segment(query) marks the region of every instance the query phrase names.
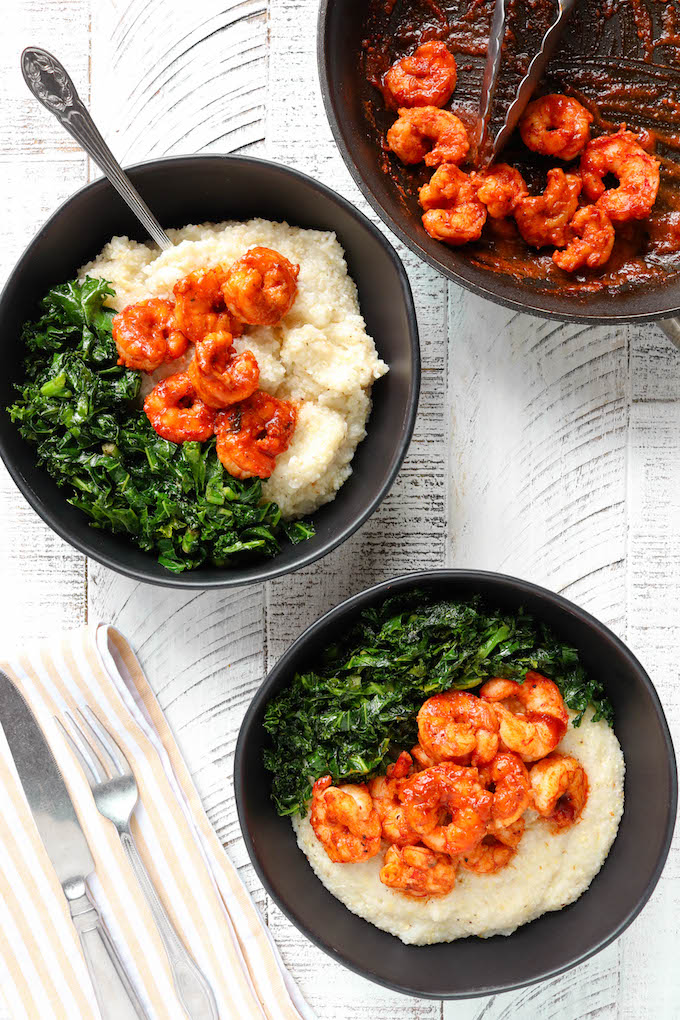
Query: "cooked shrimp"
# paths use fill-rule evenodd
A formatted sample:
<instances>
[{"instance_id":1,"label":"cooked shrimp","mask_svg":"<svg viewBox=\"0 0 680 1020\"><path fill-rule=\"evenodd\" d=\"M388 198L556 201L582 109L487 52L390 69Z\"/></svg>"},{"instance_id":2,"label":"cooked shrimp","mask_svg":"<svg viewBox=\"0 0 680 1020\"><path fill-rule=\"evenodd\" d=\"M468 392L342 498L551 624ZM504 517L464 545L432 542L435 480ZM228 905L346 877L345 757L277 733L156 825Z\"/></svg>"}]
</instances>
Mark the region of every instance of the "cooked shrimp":
<instances>
[{"instance_id":1,"label":"cooked shrimp","mask_svg":"<svg viewBox=\"0 0 680 1020\"><path fill-rule=\"evenodd\" d=\"M568 715L559 689L552 681L533 671L528 671L523 684L500 678L491 679L481 687L480 696L491 703L498 717L500 730L501 749L514 752L524 761L536 761L553 751L566 731L568 723Z\"/></svg>"},{"instance_id":2,"label":"cooked shrimp","mask_svg":"<svg viewBox=\"0 0 680 1020\"><path fill-rule=\"evenodd\" d=\"M446 895L454 888L457 868L457 862L447 855L433 851L423 846L408 846L401 848L394 844L386 852L385 863L379 874L381 882L389 887L398 889L410 897L417 898Z\"/></svg>"},{"instance_id":3,"label":"cooked shrimp","mask_svg":"<svg viewBox=\"0 0 680 1020\"><path fill-rule=\"evenodd\" d=\"M530 770L530 776L533 805L536 811L543 816L550 819L553 827L556 831L570 826L579 820L588 796L588 777L583 767L574 757L558 753L553 753L534 764Z\"/></svg>"},{"instance_id":4,"label":"cooked shrimp","mask_svg":"<svg viewBox=\"0 0 680 1020\"><path fill-rule=\"evenodd\" d=\"M463 691L452 690L445 693L433 696L424 702L417 715L419 743L429 757L436 762L452 760L459 764L480 765L491 761L498 750L499 742L498 721L492 708L478 697Z\"/></svg>"},{"instance_id":5,"label":"cooked shrimp","mask_svg":"<svg viewBox=\"0 0 680 1020\"><path fill-rule=\"evenodd\" d=\"M192 441L206 441L214 432L215 412L199 398L188 374L183 372L168 377L157 384L145 398L144 409L155 431L165 439L177 443Z\"/></svg>"},{"instance_id":6,"label":"cooked shrimp","mask_svg":"<svg viewBox=\"0 0 680 1020\"><path fill-rule=\"evenodd\" d=\"M379 852L381 845L381 830L379 818L365 784L345 784L340 787L332 786L332 777L328 775L317 780L313 787L310 822L317 838L323 845L328 856L333 862L340 863L356 862L369 859Z\"/></svg>"},{"instance_id":7,"label":"cooked shrimp","mask_svg":"<svg viewBox=\"0 0 680 1020\"><path fill-rule=\"evenodd\" d=\"M153 297L148 300L129 305L112 318L112 333L119 355L118 364L143 371L152 372L165 362L171 361L181 356L188 346L187 338L176 325L174 302Z\"/></svg>"},{"instance_id":8,"label":"cooked shrimp","mask_svg":"<svg viewBox=\"0 0 680 1020\"><path fill-rule=\"evenodd\" d=\"M292 263L280 253L265 247L255 247L231 265L227 271L222 290L225 301L232 315L243 322L254 325L276 325L290 310L297 294L297 279L300 267Z\"/></svg>"},{"instance_id":9,"label":"cooked shrimp","mask_svg":"<svg viewBox=\"0 0 680 1020\"><path fill-rule=\"evenodd\" d=\"M198 395L208 406L219 409L246 399L257 390L259 382L259 367L253 352L246 350L237 355L233 347L231 334L225 333L208 334L195 344L195 356L188 368L188 372Z\"/></svg>"},{"instance_id":10,"label":"cooked shrimp","mask_svg":"<svg viewBox=\"0 0 680 1020\"><path fill-rule=\"evenodd\" d=\"M539 98L529 103L519 123L520 134L525 145L534 152L567 160L572 160L583 150L590 140L590 125L593 120L593 115L575 99L560 94L550 94Z\"/></svg>"},{"instance_id":11,"label":"cooked shrimp","mask_svg":"<svg viewBox=\"0 0 680 1020\"><path fill-rule=\"evenodd\" d=\"M648 216L656 200L660 180L659 161L643 149L634 134L625 130L621 130L615 134L601 136L590 142L582 156L579 169L582 176L584 193L616 224ZM619 187L607 189L603 179L608 173L618 178Z\"/></svg>"},{"instance_id":12,"label":"cooked shrimp","mask_svg":"<svg viewBox=\"0 0 680 1020\"><path fill-rule=\"evenodd\" d=\"M191 342L195 343L210 333L231 333L233 337L241 334L242 328L238 321L233 319L227 308L222 290L225 279L225 273L222 267L218 266L212 268L194 271L178 281L174 286L175 314L178 326Z\"/></svg>"},{"instance_id":13,"label":"cooked shrimp","mask_svg":"<svg viewBox=\"0 0 680 1020\"><path fill-rule=\"evenodd\" d=\"M442 164L434 174L429 182L420 189L419 196L420 204L426 211L422 218L425 229L434 238L453 245L460 245L479 238L486 219L486 208L478 199L470 177L453 164Z\"/></svg>"},{"instance_id":14,"label":"cooked shrimp","mask_svg":"<svg viewBox=\"0 0 680 1020\"><path fill-rule=\"evenodd\" d=\"M398 846L420 843L420 836L408 826L405 816L405 809L398 797L399 790L410 773L412 764L411 756L406 752L401 752L396 762L387 768L386 775L375 778L368 783L368 788L374 807L380 818L383 837L389 842Z\"/></svg>"},{"instance_id":15,"label":"cooked shrimp","mask_svg":"<svg viewBox=\"0 0 680 1020\"><path fill-rule=\"evenodd\" d=\"M456 62L453 55L442 42L436 40L423 43L414 53L399 60L387 71L384 80L386 92L386 102L395 108L402 107L443 106L448 100L455 89L457 78Z\"/></svg>"},{"instance_id":16,"label":"cooked shrimp","mask_svg":"<svg viewBox=\"0 0 680 1020\"><path fill-rule=\"evenodd\" d=\"M493 832L512 825L524 814L531 801L529 775L525 765L519 756L511 752L501 752L495 756L491 762L479 770L482 783L493 793L491 812L491 827Z\"/></svg>"},{"instance_id":17,"label":"cooked shrimp","mask_svg":"<svg viewBox=\"0 0 680 1020\"><path fill-rule=\"evenodd\" d=\"M252 477L268 478L273 473L277 457L288 448L297 422L297 407L291 402L277 399L262 391L256 391L251 397L219 413L215 420L215 429L217 436L217 454L222 464L233 477L241 479Z\"/></svg>"},{"instance_id":18,"label":"cooked shrimp","mask_svg":"<svg viewBox=\"0 0 680 1020\"><path fill-rule=\"evenodd\" d=\"M599 206L586 206L577 210L568 226L568 242L565 250L553 252L553 260L558 267L567 272L574 272L583 267L594 268L604 265L611 255L615 238L615 230L609 217Z\"/></svg>"},{"instance_id":19,"label":"cooked shrimp","mask_svg":"<svg viewBox=\"0 0 680 1020\"><path fill-rule=\"evenodd\" d=\"M424 161L427 166L437 166L443 163L461 164L470 148L466 128L460 119L452 113L433 106L420 107L399 109L399 117L387 132L387 142L389 147L404 164L414 164Z\"/></svg>"},{"instance_id":20,"label":"cooked shrimp","mask_svg":"<svg viewBox=\"0 0 680 1020\"><path fill-rule=\"evenodd\" d=\"M424 770L438 764L438 761L431 757L420 744L417 744L411 748L411 755L417 765L417 770Z\"/></svg>"},{"instance_id":21,"label":"cooked shrimp","mask_svg":"<svg viewBox=\"0 0 680 1020\"><path fill-rule=\"evenodd\" d=\"M489 216L495 219L499 219L513 214L520 199L529 194L525 181L518 170L504 163L500 163L491 166L486 170L471 175L471 180L476 191L477 197L486 207Z\"/></svg>"},{"instance_id":22,"label":"cooked shrimp","mask_svg":"<svg viewBox=\"0 0 680 1020\"><path fill-rule=\"evenodd\" d=\"M478 845L458 858L460 865L466 869L479 874L492 874L507 866L515 855L518 846L524 832L525 824L524 818L520 818L507 827L497 829L486 835Z\"/></svg>"},{"instance_id":23,"label":"cooked shrimp","mask_svg":"<svg viewBox=\"0 0 680 1020\"><path fill-rule=\"evenodd\" d=\"M547 185L542 195L521 198L518 203L514 215L520 234L528 244L538 247L549 245L564 246L567 242L567 226L576 211L581 187L581 178L575 174L565 174L562 169L554 168L548 171Z\"/></svg>"},{"instance_id":24,"label":"cooked shrimp","mask_svg":"<svg viewBox=\"0 0 680 1020\"><path fill-rule=\"evenodd\" d=\"M406 809L406 821L410 827L421 835L422 842L430 848L453 856L470 849L485 836L491 812L491 794L481 785L477 768L468 768L449 763L442 763L415 774L405 782L399 792L399 796Z\"/></svg>"}]
</instances>

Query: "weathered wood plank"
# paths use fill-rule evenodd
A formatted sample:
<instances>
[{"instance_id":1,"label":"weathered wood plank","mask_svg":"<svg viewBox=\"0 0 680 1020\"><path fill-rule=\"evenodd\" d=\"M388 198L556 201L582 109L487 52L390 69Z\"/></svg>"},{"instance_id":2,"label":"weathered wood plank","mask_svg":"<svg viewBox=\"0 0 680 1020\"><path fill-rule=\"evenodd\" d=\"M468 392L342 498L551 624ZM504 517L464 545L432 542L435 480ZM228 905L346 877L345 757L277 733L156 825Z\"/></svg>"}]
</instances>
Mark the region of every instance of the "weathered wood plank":
<instances>
[{"instance_id":1,"label":"weathered wood plank","mask_svg":"<svg viewBox=\"0 0 680 1020\"><path fill-rule=\"evenodd\" d=\"M93 8L92 49L92 111L115 152L124 163L156 156L204 150L225 151L241 146L257 149L263 136L263 101L266 78L266 6L259 0L211 0L191 7L175 2L118 2ZM260 904L264 899L248 860L237 821L232 782L234 747L242 716L264 672L264 596L260 586L241 591L191 594L166 591L130 582L90 562L90 613L118 624L137 649L150 680L174 730L214 827Z\"/></svg>"},{"instance_id":2,"label":"weathered wood plank","mask_svg":"<svg viewBox=\"0 0 680 1020\"><path fill-rule=\"evenodd\" d=\"M225 152L245 149L256 152L264 139L267 28L266 21L267 0L206 0L194 5L155 0L138 3L118 0L113 4L97 5L93 10L92 55L93 78L92 111L118 158L125 164L166 155L204 151Z\"/></svg>"},{"instance_id":3,"label":"weathered wood plank","mask_svg":"<svg viewBox=\"0 0 680 1020\"><path fill-rule=\"evenodd\" d=\"M0 147L4 197L3 244L0 253L0 281L4 281L36 230L57 204L87 180L87 159L52 117L31 97L21 74L19 60L21 49L29 43L51 45L65 16L70 19L72 30L61 46L62 58L83 78L85 95L88 90L88 22L89 0L69 0L60 12L55 4L31 2L12 6L0 42L0 92L3 115L0 119ZM81 623L85 617L85 559L55 535L28 506L2 465L0 469L0 560L2 567L3 590L0 600L0 640L6 643L30 639Z\"/></svg>"},{"instance_id":4,"label":"weathered wood plank","mask_svg":"<svg viewBox=\"0 0 680 1020\"><path fill-rule=\"evenodd\" d=\"M442 1003L437 1000L417 999L392 992L374 984L344 968L301 936L272 903L269 909L269 923L281 955L298 984L306 1000L315 1011L319 1020L382 1020L442 1020Z\"/></svg>"},{"instance_id":5,"label":"weathered wood plank","mask_svg":"<svg viewBox=\"0 0 680 1020\"><path fill-rule=\"evenodd\" d=\"M441 565L444 555L444 520L443 442L441 438L443 373L427 365L419 424L409 457L393 490L377 513L354 537L319 564L267 584L267 663L269 668L301 630L329 608L372 583L409 570ZM269 914L271 929L288 967L321 1020L343 1020L364 1015L369 1010L375 1017L431 1019L440 1018L441 1004L398 995L350 974L315 948L270 903ZM438 410L427 416L421 410L432 412L433 405ZM441 321L438 334L443 342Z\"/></svg>"},{"instance_id":6,"label":"weathered wood plank","mask_svg":"<svg viewBox=\"0 0 680 1020\"><path fill-rule=\"evenodd\" d=\"M261 904L266 905L239 836L231 782L233 749L241 717L264 672L304 626L342 598L383 577L427 565L475 566L515 573L559 590L600 617L631 643L658 686L676 736L680 730L677 653L680 636L680 404L680 357L654 326L584 329L516 315L459 291L401 249L416 295L423 345L423 390L416 433L409 457L391 495L361 531L326 560L289 578L237 592L192 595L140 586L90 564L90 613L117 622L138 648L220 836ZM0 46L0 79L3 102L0 136L6 200L5 243L0 258L0 276L7 271L37 225L57 202L88 178L87 160L51 117L30 98L17 69L20 47L36 42L54 50L68 67L119 158L129 162L173 152L245 150L260 152L311 173L366 209L334 146L320 100L314 54L316 0L205 0L193 9L178 0L23 0L11 5ZM680 987L670 953L677 937L680 866L677 839L666 871L650 904L619 942L578 969L543 985L490 999L444 1004L399 997L351 975L311 946L270 906L272 929L288 963L321 1020L355 1020L375 1016L475 1020L671 1017L680 1011ZM84 560L44 527L0 470L0 560L3 566L2 639L24 638L80 622L87 611Z\"/></svg>"},{"instance_id":7,"label":"weathered wood plank","mask_svg":"<svg viewBox=\"0 0 680 1020\"><path fill-rule=\"evenodd\" d=\"M455 565L485 567L530 579L562 592L613 625L620 624L624 616L625 466L628 390L627 343L625 331L557 323L513 313L461 291L451 305L452 370L449 377L451 417L450 471L452 491L449 527Z\"/></svg>"},{"instance_id":8,"label":"weathered wood plank","mask_svg":"<svg viewBox=\"0 0 680 1020\"><path fill-rule=\"evenodd\" d=\"M6 161L9 157L16 168L44 158L53 159L57 153L64 163L71 158L84 165L86 158L75 142L49 113L32 97L23 80L19 60L22 49L29 45L41 46L55 53L70 73L84 101L89 99L90 0L23 0L5 5L3 12L3 31L0 43L0 92L2 96L4 116L0 120L0 152ZM52 198L57 199L58 177L41 171L38 177L34 175L34 187L26 194L50 196L50 188L55 188ZM31 214L25 220L15 220L31 233ZM73 189L66 188L64 197Z\"/></svg>"},{"instance_id":9,"label":"weathered wood plank","mask_svg":"<svg viewBox=\"0 0 680 1020\"><path fill-rule=\"evenodd\" d=\"M91 616L110 622L121 629L136 650L150 682L174 732L212 824L249 888L262 903L263 895L250 864L240 832L233 793L233 758L240 722L264 672L263 595L259 586L222 592L181 592L157 588L128 580L91 564L89 598Z\"/></svg>"},{"instance_id":10,"label":"weathered wood plank","mask_svg":"<svg viewBox=\"0 0 680 1020\"><path fill-rule=\"evenodd\" d=\"M626 331L554 323L502 309L459 291L451 302L449 400L451 411L450 479L451 489L449 528L452 565L482 567L526 578L566 595L621 632L625 625L625 522L628 395L628 340ZM563 978L466 1006L460 1018L557 1017L573 1020L592 1015L616 1017L619 950L616 945ZM444 1017L459 1015L448 1005Z\"/></svg>"},{"instance_id":11,"label":"weathered wood plank","mask_svg":"<svg viewBox=\"0 0 680 1020\"><path fill-rule=\"evenodd\" d=\"M419 320L422 335L423 377L417 425L409 454L392 491L371 519L349 540L324 560L292 575L271 582L268 586L267 616L268 626L268 667L274 662L301 630L334 605L371 584L408 571L443 565L446 548L446 496L444 422L446 308L441 281L426 271L419 274L418 304Z\"/></svg>"},{"instance_id":12,"label":"weathered wood plank","mask_svg":"<svg viewBox=\"0 0 680 1020\"><path fill-rule=\"evenodd\" d=\"M446 338L447 292L444 281L400 246L416 298L422 344L423 378L418 422L411 449L394 489L368 523L351 539L322 562L267 585L267 661L270 666L299 632L327 609L372 583L406 571L443 564L446 548L446 474L444 429L444 405L446 386ZM271 4L267 144L268 156L300 169L336 189L376 220L351 180L336 149L321 104L315 64L315 37L311 26L316 17L316 2L283 1ZM435 1020L441 1016L441 1004L395 994L350 974L308 943L272 904L269 913L272 930L285 961L321 1020L340 1020L367 1015ZM313 145L301 140L314 138Z\"/></svg>"},{"instance_id":13,"label":"weathered wood plank","mask_svg":"<svg viewBox=\"0 0 680 1020\"><path fill-rule=\"evenodd\" d=\"M677 748L680 731L680 668L677 661L680 642L680 407L677 390L671 391L667 378L677 379L680 362L677 352L658 345L654 336L647 333L635 346L632 364L642 370L634 379L630 424L627 582L628 602L627 641L650 674L664 706ZM677 831L667 865L652 899L620 941L621 965L620 1007L622 1020L643 1016L676 1016L680 1007L680 976L674 962L680 901L680 848ZM651 366L645 355L657 351ZM664 394L674 399L659 399Z\"/></svg>"},{"instance_id":14,"label":"weathered wood plank","mask_svg":"<svg viewBox=\"0 0 680 1020\"><path fill-rule=\"evenodd\" d=\"M36 230L56 205L87 180L87 159L49 114L29 94L20 71L19 59L22 48L30 44L53 46L56 39L61 58L82 78L84 95L88 95L89 0L66 0L59 4L27 0L3 10L3 30L0 40L0 159L3 181L3 243L0 249L0 286L4 281ZM86 559L57 537L32 510L9 477L4 465L0 465L0 575L3 583L0 598L0 645L5 648L12 644L33 639L82 624L86 613ZM0 1018L9 1020L9 1014L0 1001ZM70 32L61 31L64 17L70 20Z\"/></svg>"},{"instance_id":15,"label":"weathered wood plank","mask_svg":"<svg viewBox=\"0 0 680 1020\"><path fill-rule=\"evenodd\" d=\"M611 946L587 963L552 980L515 991L485 998L444 1003L443 1020L613 1020L618 1017L619 986L617 946ZM648 1015L641 1012L640 1017Z\"/></svg>"}]
</instances>

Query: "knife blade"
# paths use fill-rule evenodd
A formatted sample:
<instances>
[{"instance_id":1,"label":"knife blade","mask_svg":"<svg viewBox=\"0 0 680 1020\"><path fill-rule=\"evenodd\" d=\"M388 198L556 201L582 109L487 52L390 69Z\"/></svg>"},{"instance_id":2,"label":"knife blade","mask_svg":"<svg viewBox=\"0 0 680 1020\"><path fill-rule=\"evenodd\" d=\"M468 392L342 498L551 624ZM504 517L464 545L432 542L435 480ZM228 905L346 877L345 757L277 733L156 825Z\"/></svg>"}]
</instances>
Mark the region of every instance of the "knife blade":
<instances>
[{"instance_id":1,"label":"knife blade","mask_svg":"<svg viewBox=\"0 0 680 1020\"><path fill-rule=\"evenodd\" d=\"M94 871L94 861L60 771L38 725L19 691L4 673L0 670L0 718L27 799L42 840L61 883L69 886L84 882L84 877Z\"/></svg>"},{"instance_id":2,"label":"knife blade","mask_svg":"<svg viewBox=\"0 0 680 1020\"><path fill-rule=\"evenodd\" d=\"M60 770L37 722L21 693L4 672L0 670L0 719L21 783L43 844L61 883L79 936L103 1020L148 1020L148 1015L129 981L121 958L88 891L86 880L95 870L94 860Z\"/></svg>"}]
</instances>

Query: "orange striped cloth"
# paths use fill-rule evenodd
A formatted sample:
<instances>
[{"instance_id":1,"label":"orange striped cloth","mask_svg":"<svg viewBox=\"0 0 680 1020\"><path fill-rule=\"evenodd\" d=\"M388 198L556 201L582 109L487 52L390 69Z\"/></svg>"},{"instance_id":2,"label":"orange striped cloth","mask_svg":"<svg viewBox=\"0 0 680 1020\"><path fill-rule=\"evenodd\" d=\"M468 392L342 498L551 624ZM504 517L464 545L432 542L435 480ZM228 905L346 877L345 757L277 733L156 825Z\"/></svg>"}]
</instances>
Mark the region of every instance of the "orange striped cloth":
<instances>
[{"instance_id":1,"label":"orange striped cloth","mask_svg":"<svg viewBox=\"0 0 680 1020\"><path fill-rule=\"evenodd\" d=\"M212 829L171 732L135 656L123 636L111 627L99 624L9 658L0 667L16 682L39 722L64 777L97 866L89 887L127 966L128 972L151 1017L161 1020L186 1020L175 995L167 958L153 920L112 824L97 812L88 783L55 721L66 708L89 705L115 736L132 765L141 794L132 825L138 848L175 927L213 988L221 1017L233 1020L313 1020L313 1016L284 967L263 922ZM99 1015L91 983L62 890L37 831L4 736L0 728L0 986L12 1020L97 1020Z\"/></svg>"}]
</instances>

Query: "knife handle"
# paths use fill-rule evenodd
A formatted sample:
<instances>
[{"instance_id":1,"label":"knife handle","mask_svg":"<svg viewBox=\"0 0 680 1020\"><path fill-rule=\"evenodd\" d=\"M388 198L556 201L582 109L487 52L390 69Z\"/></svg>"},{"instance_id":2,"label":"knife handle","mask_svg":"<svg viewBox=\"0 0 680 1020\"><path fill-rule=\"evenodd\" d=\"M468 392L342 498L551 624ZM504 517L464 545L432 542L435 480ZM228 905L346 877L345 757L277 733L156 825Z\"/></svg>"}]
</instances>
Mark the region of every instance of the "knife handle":
<instances>
[{"instance_id":1,"label":"knife handle","mask_svg":"<svg viewBox=\"0 0 680 1020\"><path fill-rule=\"evenodd\" d=\"M102 1020L149 1020L149 1016L133 988L126 973L124 965L97 909L86 891L82 896L68 902L72 918L79 935L84 955L93 985Z\"/></svg>"}]
</instances>

